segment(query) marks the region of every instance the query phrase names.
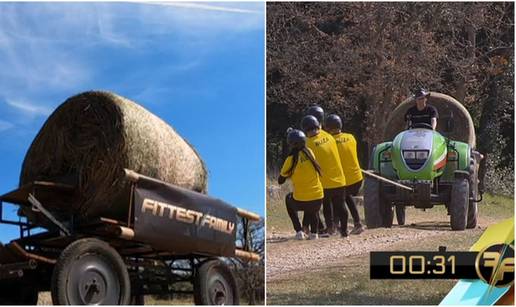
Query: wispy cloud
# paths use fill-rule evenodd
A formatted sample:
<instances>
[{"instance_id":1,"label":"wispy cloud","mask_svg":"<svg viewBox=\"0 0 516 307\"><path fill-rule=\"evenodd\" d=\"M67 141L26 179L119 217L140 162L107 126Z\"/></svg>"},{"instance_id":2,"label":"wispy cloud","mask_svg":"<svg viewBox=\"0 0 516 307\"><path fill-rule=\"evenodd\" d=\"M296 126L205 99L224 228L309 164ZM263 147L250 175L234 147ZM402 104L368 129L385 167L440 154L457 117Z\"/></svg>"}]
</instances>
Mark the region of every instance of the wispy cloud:
<instances>
[{"instance_id":1,"label":"wispy cloud","mask_svg":"<svg viewBox=\"0 0 516 307\"><path fill-rule=\"evenodd\" d=\"M226 3L155 2L105 3L99 2L80 3L58 2L18 3L0 2L0 81L0 113L23 114L34 121L34 126L40 124L41 117L48 115L55 106L65 98L84 90L116 87L139 93L145 89L145 95L157 95L174 86L168 81L175 75L188 73L198 68L213 50L226 47L232 36L264 28L264 3ZM153 69L137 61L141 59L155 65L150 55L155 53L157 49L162 54L170 54L170 62L163 63ZM16 127L19 121L13 120Z\"/></svg>"},{"instance_id":2,"label":"wispy cloud","mask_svg":"<svg viewBox=\"0 0 516 307\"><path fill-rule=\"evenodd\" d=\"M255 10L245 9L233 7L223 6L212 5L201 3L177 2L165 2L155 1L157 2L151 1L153 2L144 2L147 4L170 6L177 7L193 9L197 9L211 11L215 11L235 13L254 14L258 14L262 12Z\"/></svg>"},{"instance_id":3,"label":"wispy cloud","mask_svg":"<svg viewBox=\"0 0 516 307\"><path fill-rule=\"evenodd\" d=\"M39 105L36 105L26 102L7 100L6 103L10 106L22 112L27 115L34 116L49 116L52 111L50 107L43 106Z\"/></svg>"},{"instance_id":4,"label":"wispy cloud","mask_svg":"<svg viewBox=\"0 0 516 307\"><path fill-rule=\"evenodd\" d=\"M15 126L11 123L3 120L0 120L0 132L7 130L13 127Z\"/></svg>"}]
</instances>

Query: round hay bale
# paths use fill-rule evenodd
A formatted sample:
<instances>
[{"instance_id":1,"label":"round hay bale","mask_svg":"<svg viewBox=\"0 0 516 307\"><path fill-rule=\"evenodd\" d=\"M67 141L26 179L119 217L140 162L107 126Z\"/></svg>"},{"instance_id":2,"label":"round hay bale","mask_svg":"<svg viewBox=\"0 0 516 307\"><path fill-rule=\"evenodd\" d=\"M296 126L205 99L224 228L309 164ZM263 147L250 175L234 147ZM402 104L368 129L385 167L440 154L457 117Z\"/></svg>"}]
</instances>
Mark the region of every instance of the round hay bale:
<instances>
[{"instance_id":1,"label":"round hay bale","mask_svg":"<svg viewBox=\"0 0 516 307\"><path fill-rule=\"evenodd\" d=\"M69 98L51 114L33 141L25 157L20 178L20 185L39 180L74 184L78 189L73 203L59 203L59 199L52 200L54 207L71 206L73 210L81 216L93 216L122 217L127 214L130 185L124 174L124 167L142 174L198 192L207 192L207 171L203 162L197 153L175 130L162 120L134 102L110 92L90 91Z\"/></svg>"},{"instance_id":2,"label":"round hay bale","mask_svg":"<svg viewBox=\"0 0 516 307\"><path fill-rule=\"evenodd\" d=\"M430 96L427 103L437 108L439 115L438 123L436 130L445 136L453 140L465 142L469 144L472 148L475 148L476 142L476 138L473 121L469 113L461 103L452 97L441 93L434 92L430 92ZM392 141L398 133L406 129L406 124L404 116L408 109L415 105L414 98L410 97L397 106L391 113L387 121L384 133L384 141Z\"/></svg>"}]
</instances>

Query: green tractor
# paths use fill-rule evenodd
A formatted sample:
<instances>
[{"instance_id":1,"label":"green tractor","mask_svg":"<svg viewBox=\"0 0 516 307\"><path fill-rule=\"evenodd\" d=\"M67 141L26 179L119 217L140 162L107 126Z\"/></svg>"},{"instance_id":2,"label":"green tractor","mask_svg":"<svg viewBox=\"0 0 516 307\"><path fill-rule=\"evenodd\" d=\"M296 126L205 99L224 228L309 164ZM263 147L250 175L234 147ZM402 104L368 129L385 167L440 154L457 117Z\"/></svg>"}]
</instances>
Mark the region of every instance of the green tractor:
<instances>
[{"instance_id":1,"label":"green tractor","mask_svg":"<svg viewBox=\"0 0 516 307\"><path fill-rule=\"evenodd\" d=\"M407 109L414 104L413 98L406 99L393 111L387 122L384 137L386 141L375 146L373 150L364 186L364 206L367 228L392 227L395 210L398 225L405 225L405 206L411 206L422 209L429 209L436 205L445 205L448 211L452 230L460 230L477 227L478 206L483 194L479 191L478 168L482 155L475 150L475 134L472 120L466 109L456 99L443 94L432 92L427 102L437 108L440 116L436 132L427 124L421 124L405 129L404 115Z\"/></svg>"}]
</instances>

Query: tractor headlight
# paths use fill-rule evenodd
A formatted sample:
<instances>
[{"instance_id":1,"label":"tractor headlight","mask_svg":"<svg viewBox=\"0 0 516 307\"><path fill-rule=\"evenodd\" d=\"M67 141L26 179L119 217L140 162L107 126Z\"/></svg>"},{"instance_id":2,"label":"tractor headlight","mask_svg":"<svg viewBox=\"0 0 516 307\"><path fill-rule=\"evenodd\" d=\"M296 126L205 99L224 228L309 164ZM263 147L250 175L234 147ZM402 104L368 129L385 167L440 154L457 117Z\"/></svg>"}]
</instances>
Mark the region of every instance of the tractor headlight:
<instances>
[{"instance_id":1,"label":"tractor headlight","mask_svg":"<svg viewBox=\"0 0 516 307\"><path fill-rule=\"evenodd\" d=\"M389 151L384 151L382 154L382 160L385 161L390 161L391 159L391 152Z\"/></svg>"},{"instance_id":2,"label":"tractor headlight","mask_svg":"<svg viewBox=\"0 0 516 307\"><path fill-rule=\"evenodd\" d=\"M421 160L426 160L428 157L428 151L419 151L417 152L416 153L416 159Z\"/></svg>"},{"instance_id":3,"label":"tractor headlight","mask_svg":"<svg viewBox=\"0 0 516 307\"><path fill-rule=\"evenodd\" d=\"M416 155L416 152L414 151L403 151L403 158L407 160L408 159L415 159Z\"/></svg>"}]
</instances>

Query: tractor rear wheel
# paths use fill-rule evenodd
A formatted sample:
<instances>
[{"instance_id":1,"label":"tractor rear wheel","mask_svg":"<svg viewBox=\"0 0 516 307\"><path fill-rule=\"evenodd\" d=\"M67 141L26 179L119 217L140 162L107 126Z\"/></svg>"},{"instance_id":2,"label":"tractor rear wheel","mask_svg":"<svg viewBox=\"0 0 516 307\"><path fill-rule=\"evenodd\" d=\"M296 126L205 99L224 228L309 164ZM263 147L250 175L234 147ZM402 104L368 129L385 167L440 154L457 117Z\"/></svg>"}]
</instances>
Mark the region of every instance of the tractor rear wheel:
<instances>
[{"instance_id":1,"label":"tractor rear wheel","mask_svg":"<svg viewBox=\"0 0 516 307\"><path fill-rule=\"evenodd\" d=\"M384 202L381 205L383 210L382 221L383 227L390 228L391 228L393 224L394 214L394 210L391 204L392 203L388 203Z\"/></svg>"},{"instance_id":2,"label":"tractor rear wheel","mask_svg":"<svg viewBox=\"0 0 516 307\"><path fill-rule=\"evenodd\" d=\"M468 213L467 224L466 228L470 229L475 228L476 228L477 224L478 216L478 205L476 202L472 201L470 201L469 204Z\"/></svg>"},{"instance_id":3,"label":"tractor rear wheel","mask_svg":"<svg viewBox=\"0 0 516 307\"><path fill-rule=\"evenodd\" d=\"M395 208L396 212L396 218L399 226L404 225L405 225L405 206L401 205L397 205Z\"/></svg>"},{"instance_id":4,"label":"tractor rear wheel","mask_svg":"<svg viewBox=\"0 0 516 307\"><path fill-rule=\"evenodd\" d=\"M477 201L479 197L478 186L479 183L478 178L478 163L476 158L472 157L470 164L470 197L468 211L467 224L466 228L471 229L477 227L478 211L478 205Z\"/></svg>"},{"instance_id":5,"label":"tractor rear wheel","mask_svg":"<svg viewBox=\"0 0 516 307\"><path fill-rule=\"evenodd\" d=\"M370 177L366 177L364 183L364 214L367 227L370 229L381 227L383 225L383 221L382 216L383 216L382 203L380 196L380 185L379 181L375 179Z\"/></svg>"},{"instance_id":6,"label":"tractor rear wheel","mask_svg":"<svg viewBox=\"0 0 516 307\"><path fill-rule=\"evenodd\" d=\"M449 204L449 209L451 226L452 230L465 230L467 223L468 212L469 202L469 180L461 178L457 178L452 186L451 196L451 200Z\"/></svg>"}]
</instances>

